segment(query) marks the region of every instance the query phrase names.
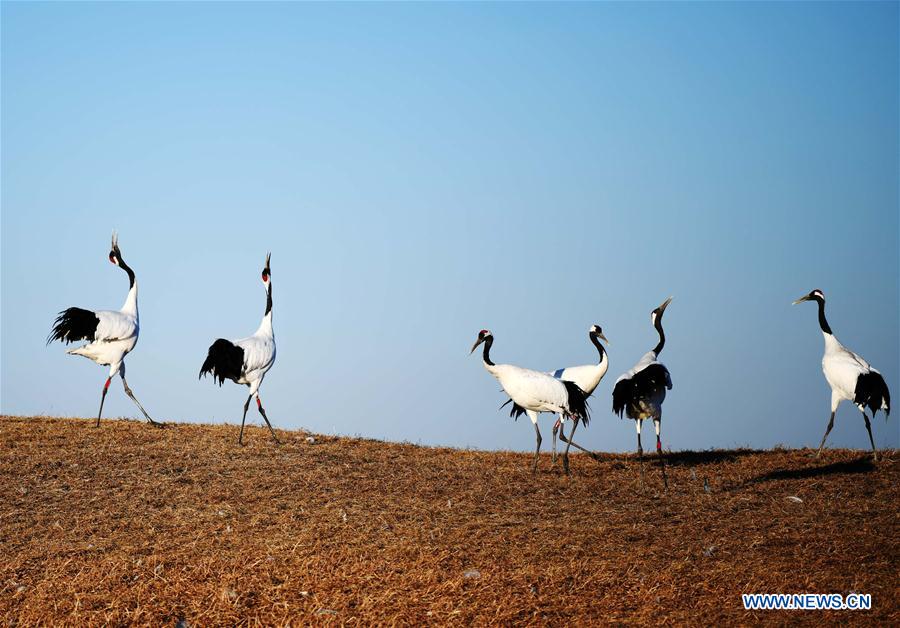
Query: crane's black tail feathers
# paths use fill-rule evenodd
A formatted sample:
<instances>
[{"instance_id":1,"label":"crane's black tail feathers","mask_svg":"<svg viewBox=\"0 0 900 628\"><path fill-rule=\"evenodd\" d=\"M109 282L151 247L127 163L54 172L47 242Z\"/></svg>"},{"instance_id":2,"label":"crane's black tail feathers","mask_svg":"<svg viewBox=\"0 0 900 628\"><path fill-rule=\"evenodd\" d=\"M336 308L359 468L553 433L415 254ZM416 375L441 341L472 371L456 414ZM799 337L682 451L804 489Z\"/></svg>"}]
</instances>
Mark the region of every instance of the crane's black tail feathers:
<instances>
[{"instance_id":1,"label":"crane's black tail feathers","mask_svg":"<svg viewBox=\"0 0 900 628\"><path fill-rule=\"evenodd\" d=\"M613 410L614 414L618 415L621 419L626 406L629 400L630 394L631 384L629 379L624 379L616 383L612 394L613 398Z\"/></svg>"},{"instance_id":2,"label":"crane's black tail feathers","mask_svg":"<svg viewBox=\"0 0 900 628\"><path fill-rule=\"evenodd\" d=\"M75 307L71 307L59 313L47 338L47 344L58 339L67 344L83 340L94 341L96 330L100 321L95 312Z\"/></svg>"},{"instance_id":3,"label":"crane's black tail feathers","mask_svg":"<svg viewBox=\"0 0 900 628\"><path fill-rule=\"evenodd\" d=\"M569 414L576 418L580 419L586 427L590 422L589 407L587 403L588 394L583 391L577 384L560 379L566 388L568 395L568 408Z\"/></svg>"},{"instance_id":4,"label":"crane's black tail feathers","mask_svg":"<svg viewBox=\"0 0 900 628\"><path fill-rule=\"evenodd\" d=\"M525 409L517 404L510 398L503 404L498 408L498 410L511 403L513 404L509 416L514 418L517 421L518 417L526 413Z\"/></svg>"},{"instance_id":5,"label":"crane's black tail feathers","mask_svg":"<svg viewBox=\"0 0 900 628\"><path fill-rule=\"evenodd\" d=\"M872 413L873 417L878 410L884 409L886 417L890 415L890 395L886 384L881 374L874 371L862 374L858 377L855 391L854 403L863 408L868 407Z\"/></svg>"},{"instance_id":6,"label":"crane's black tail feathers","mask_svg":"<svg viewBox=\"0 0 900 628\"><path fill-rule=\"evenodd\" d=\"M638 406L642 400L651 400L658 396L664 398L665 389L672 390L671 375L665 366L659 363L653 363L630 376L623 379L616 383L613 392L613 412L622 418L623 412L631 412L630 408Z\"/></svg>"},{"instance_id":7,"label":"crane's black tail feathers","mask_svg":"<svg viewBox=\"0 0 900 628\"><path fill-rule=\"evenodd\" d=\"M216 380L221 387L226 378L236 382L240 379L243 367L244 352L242 348L225 339L219 338L210 346L207 357L201 368L198 379L208 373L213 375L214 383Z\"/></svg>"}]
</instances>

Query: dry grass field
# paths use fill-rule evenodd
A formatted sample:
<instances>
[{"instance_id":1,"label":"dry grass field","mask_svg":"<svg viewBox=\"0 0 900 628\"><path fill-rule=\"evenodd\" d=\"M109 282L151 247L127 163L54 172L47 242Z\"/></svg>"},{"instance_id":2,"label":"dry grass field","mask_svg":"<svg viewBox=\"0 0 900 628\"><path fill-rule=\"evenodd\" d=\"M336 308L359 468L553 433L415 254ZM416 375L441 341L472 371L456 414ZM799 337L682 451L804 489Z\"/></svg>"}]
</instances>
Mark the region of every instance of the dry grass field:
<instances>
[{"instance_id":1,"label":"dry grass field","mask_svg":"<svg viewBox=\"0 0 900 628\"><path fill-rule=\"evenodd\" d=\"M98 430L87 420L1 417L0 428L0 614L4 625L67 624L136 624L196 626L219 624L549 624L652 623L710 625L729 623L900 625L899 530L900 476L896 450L874 465L862 451L831 450L819 461L807 450L676 452L668 453L669 493L663 493L658 466L648 463L645 491L639 489L637 460L632 456L572 457L572 477L568 478L543 455L537 475L530 472L530 454L465 451L314 435L279 431L285 443L275 447L264 428L249 428L243 448L236 445L236 426L177 425L161 430L134 421L104 421ZM872 611L743 611L739 594L753 592L872 593Z\"/></svg>"}]
</instances>

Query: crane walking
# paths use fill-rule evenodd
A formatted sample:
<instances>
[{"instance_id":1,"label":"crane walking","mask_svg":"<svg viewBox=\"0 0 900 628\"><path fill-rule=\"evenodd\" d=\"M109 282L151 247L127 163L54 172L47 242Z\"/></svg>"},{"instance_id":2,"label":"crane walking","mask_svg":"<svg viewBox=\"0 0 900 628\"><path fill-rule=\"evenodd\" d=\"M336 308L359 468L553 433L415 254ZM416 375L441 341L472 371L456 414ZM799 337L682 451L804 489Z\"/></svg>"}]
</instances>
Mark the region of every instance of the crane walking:
<instances>
[{"instance_id":1,"label":"crane walking","mask_svg":"<svg viewBox=\"0 0 900 628\"><path fill-rule=\"evenodd\" d=\"M117 311L93 311L71 306L58 314L46 343L58 340L69 344L87 339L87 344L66 351L67 354L78 355L89 358L99 365L109 365L109 374L102 391L101 400L95 427L99 427L105 398L112 379L116 374L120 375L125 392L134 402L148 421L159 428L163 425L152 419L137 399L126 381L124 357L133 350L139 338L138 289L134 271L124 262L117 241L117 234L113 231L109 261L127 273L130 285L124 305Z\"/></svg>"},{"instance_id":2,"label":"crane walking","mask_svg":"<svg viewBox=\"0 0 900 628\"><path fill-rule=\"evenodd\" d=\"M794 305L807 301L815 301L818 306L818 319L825 343L822 365L825 378L832 391L830 418L816 457L821 456L826 440L833 426L836 411L841 402L845 400L853 402L862 413L872 449L874 461L879 460L872 433L870 420L866 413L866 407L870 410L873 420L877 410L883 410L887 419L890 412L890 394L883 376L860 356L842 345L835 337L825 317L825 300L824 293L817 289L794 301Z\"/></svg>"},{"instance_id":3,"label":"crane walking","mask_svg":"<svg viewBox=\"0 0 900 628\"><path fill-rule=\"evenodd\" d=\"M508 364L496 364L492 362L489 354L494 338L489 330L483 329L479 333L470 354L483 342L483 362L485 369L499 381L503 389L513 402L520 412L526 413L534 425L536 436L536 448L531 471L536 471L540 448L542 439L538 425L538 414L542 412L551 412L573 419L573 427L569 439L573 436L579 420L588 425L589 415L586 403L586 394L575 383L557 379L545 373ZM564 471L569 474L568 446L563 456Z\"/></svg>"},{"instance_id":4,"label":"crane walking","mask_svg":"<svg viewBox=\"0 0 900 628\"><path fill-rule=\"evenodd\" d=\"M270 260L271 254L267 254L265 265L260 276L266 293L266 306L264 315L257 331L249 337L233 341L219 338L209 347L208 354L201 368L199 378L211 372L214 381L221 386L227 378L238 384L249 386L250 392L244 406L239 441L241 445L247 411L251 400L255 395L258 409L276 443L280 444L264 409L258 392L266 374L271 368L275 360L276 350L272 319L272 290Z\"/></svg>"}]
</instances>

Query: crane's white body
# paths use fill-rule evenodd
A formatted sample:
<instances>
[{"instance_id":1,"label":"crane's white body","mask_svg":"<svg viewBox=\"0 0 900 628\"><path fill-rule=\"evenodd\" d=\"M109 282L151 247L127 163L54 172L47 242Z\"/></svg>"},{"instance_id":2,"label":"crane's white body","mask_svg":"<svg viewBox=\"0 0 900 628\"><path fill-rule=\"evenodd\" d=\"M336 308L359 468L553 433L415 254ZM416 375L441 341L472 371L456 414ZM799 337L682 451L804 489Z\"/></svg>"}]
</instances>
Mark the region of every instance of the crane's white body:
<instances>
[{"instance_id":1,"label":"crane's white body","mask_svg":"<svg viewBox=\"0 0 900 628\"><path fill-rule=\"evenodd\" d=\"M653 364L659 363L658 361L658 357L655 351L651 350L645 354L633 367L618 377L615 383L619 383L620 381L633 378L638 373Z\"/></svg>"},{"instance_id":2,"label":"crane's white body","mask_svg":"<svg viewBox=\"0 0 900 628\"><path fill-rule=\"evenodd\" d=\"M483 360L484 368L499 381L504 391L517 405L524 409L533 423L537 424L537 413L548 412L568 414L568 393L561 381L546 373L507 364L489 364Z\"/></svg>"},{"instance_id":3,"label":"crane's white body","mask_svg":"<svg viewBox=\"0 0 900 628\"><path fill-rule=\"evenodd\" d=\"M236 383L250 386L250 395L257 395L266 373L270 370L274 363L276 355L276 348L272 322L272 312L270 311L264 317L257 331L250 337L232 341L233 344L243 349L244 355L243 367L241 376Z\"/></svg>"},{"instance_id":4,"label":"crane's white body","mask_svg":"<svg viewBox=\"0 0 900 628\"><path fill-rule=\"evenodd\" d=\"M115 376L122 367L124 358L137 344L140 329L137 296L137 281L130 289L123 307L118 311L95 311L94 313L99 320L93 341L82 346L67 350L67 354L78 355L89 358L99 365L110 365L109 377Z\"/></svg>"},{"instance_id":5,"label":"crane's white body","mask_svg":"<svg viewBox=\"0 0 900 628\"><path fill-rule=\"evenodd\" d=\"M824 353L822 361L823 372L827 382L832 390L832 412L834 412L843 400L854 401L857 383L860 376L869 373L880 373L859 355L845 347L831 334L823 332L824 342ZM886 410L887 406L883 403L881 409ZM859 409L864 412L864 407L858 405Z\"/></svg>"},{"instance_id":6,"label":"crane's white body","mask_svg":"<svg viewBox=\"0 0 900 628\"><path fill-rule=\"evenodd\" d=\"M604 353L602 361L598 363L571 367L547 373L557 379L573 382L577 385L588 395L591 395L607 372L609 367L609 361Z\"/></svg>"},{"instance_id":7,"label":"crane's white body","mask_svg":"<svg viewBox=\"0 0 900 628\"><path fill-rule=\"evenodd\" d=\"M574 383L585 392L586 396L591 396L608 371L609 361L607 353L604 351L598 363L569 367L547 373L557 379ZM565 414L559 413L554 431L554 440L553 445L555 453L555 436L557 427L564 425L567 418Z\"/></svg>"}]
</instances>

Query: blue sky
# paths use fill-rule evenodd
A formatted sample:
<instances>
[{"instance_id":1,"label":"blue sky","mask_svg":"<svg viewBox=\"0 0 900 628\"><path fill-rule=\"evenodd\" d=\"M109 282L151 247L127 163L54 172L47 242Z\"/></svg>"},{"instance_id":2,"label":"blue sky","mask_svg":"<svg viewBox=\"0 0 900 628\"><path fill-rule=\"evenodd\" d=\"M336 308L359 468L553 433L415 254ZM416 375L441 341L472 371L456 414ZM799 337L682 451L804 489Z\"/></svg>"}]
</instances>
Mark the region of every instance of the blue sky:
<instances>
[{"instance_id":1,"label":"blue sky","mask_svg":"<svg viewBox=\"0 0 900 628\"><path fill-rule=\"evenodd\" d=\"M278 357L260 392L275 426L433 444L530 450L532 427L496 410L505 397L469 349L481 327L494 331L494 360L547 370L595 360L586 330L598 322L610 340L611 369L592 399L593 421L577 440L592 449L632 451L634 427L610 413L612 382L656 343L648 313L668 295L666 362L674 380L663 420L663 446L674 448L817 446L828 419L830 394L821 372L822 341L813 304L791 307L791 301L816 287L826 291L830 323L838 338L881 370L898 400L898 354L898 154L898 3L658 4L22 4L2 4L2 413L93 416L107 369L43 344L54 317L63 307L119 308L127 290L126 275L106 262L111 231L118 228L122 253L139 276L141 340L127 360L129 383L153 417L168 421L239 422L245 389L196 379L208 345L217 337L240 338L256 330L266 299L257 276L271 249ZM844 403L829 441L833 446L869 447L859 412ZM878 447L900 445L897 416L873 423ZM116 381L103 413L139 417Z\"/></svg>"}]
</instances>

